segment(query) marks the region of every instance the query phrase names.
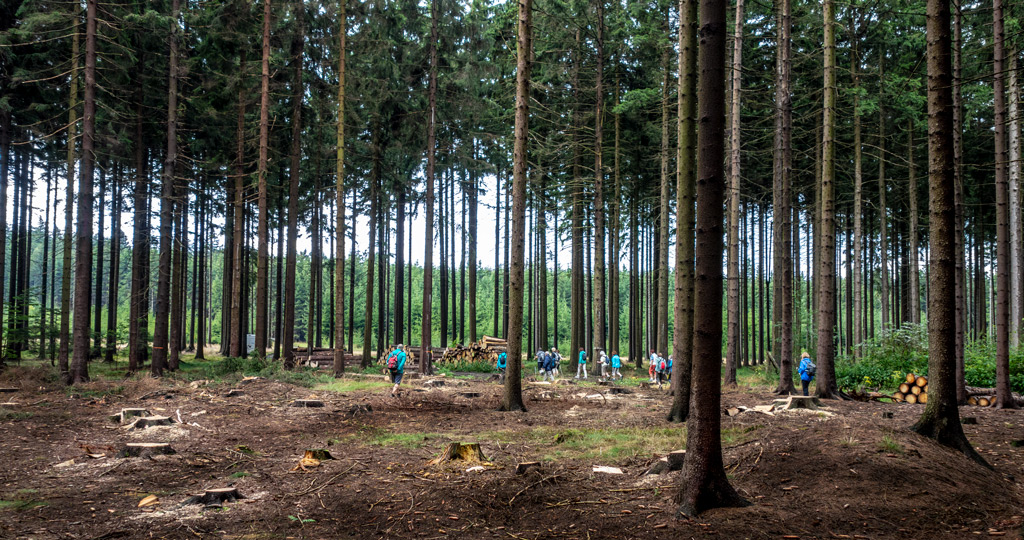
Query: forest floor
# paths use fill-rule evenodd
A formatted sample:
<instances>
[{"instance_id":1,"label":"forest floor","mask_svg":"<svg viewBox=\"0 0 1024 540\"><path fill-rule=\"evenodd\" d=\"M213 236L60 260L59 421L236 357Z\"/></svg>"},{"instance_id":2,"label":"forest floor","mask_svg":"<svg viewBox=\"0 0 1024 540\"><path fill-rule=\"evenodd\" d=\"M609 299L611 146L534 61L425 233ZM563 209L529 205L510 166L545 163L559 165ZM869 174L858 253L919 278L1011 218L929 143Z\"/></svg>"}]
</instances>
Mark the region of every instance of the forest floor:
<instances>
[{"instance_id":1,"label":"forest floor","mask_svg":"<svg viewBox=\"0 0 1024 540\"><path fill-rule=\"evenodd\" d=\"M824 411L723 414L724 461L732 484L752 504L744 508L711 510L695 519L678 519L674 500L681 474L643 475L656 459L685 445L685 428L663 421L669 402L667 391L628 384L629 394L610 394L606 386L524 384L528 413L495 412L501 388L493 382L446 377L440 388L423 388L424 379L409 381L401 398L390 398L382 376L355 375L310 388L267 379L213 381L137 378L60 388L44 368L13 367L0 377L0 386L18 389L0 396L0 495L0 539L223 538L240 539L331 538L624 538L801 538L1022 538L1024 521L1024 446L1024 412L965 407L961 414L977 418L977 424L963 426L973 444L996 470L990 470L907 430L923 409L918 405L866 402L826 402ZM141 407L183 422L132 431L108 418L126 407ZM427 464L450 442L479 442L489 463ZM773 397L764 385L724 390L722 408L771 404ZM128 442L170 442L175 455L122 459L115 455ZM190 496L229 485L246 498L214 507L181 504ZM327 448L335 459L295 470L306 448ZM290 408L293 399L322 399L323 408ZM517 463L539 460L541 467L517 476ZM624 474L594 473L594 466L619 467ZM140 500L155 494L157 503L139 508Z\"/></svg>"}]
</instances>

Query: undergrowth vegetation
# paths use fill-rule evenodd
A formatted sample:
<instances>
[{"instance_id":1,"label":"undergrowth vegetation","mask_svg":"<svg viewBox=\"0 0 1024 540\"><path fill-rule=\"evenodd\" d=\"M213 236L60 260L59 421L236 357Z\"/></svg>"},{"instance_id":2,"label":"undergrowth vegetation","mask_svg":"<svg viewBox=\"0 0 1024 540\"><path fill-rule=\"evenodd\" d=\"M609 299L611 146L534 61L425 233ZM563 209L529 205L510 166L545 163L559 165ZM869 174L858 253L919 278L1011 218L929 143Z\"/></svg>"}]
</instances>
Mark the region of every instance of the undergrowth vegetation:
<instances>
[{"instance_id":1,"label":"undergrowth vegetation","mask_svg":"<svg viewBox=\"0 0 1024 540\"><path fill-rule=\"evenodd\" d=\"M875 339L864 342L859 348L859 358L844 356L837 358L836 373L839 386L844 389L869 389L892 390L904 381L907 373L928 375L928 342L926 324L906 324L901 327L882 331ZM965 348L965 379L968 386L995 387L995 345L989 340L969 342ZM1012 389L1017 392L1024 392L1024 347L1010 351L1010 377Z\"/></svg>"}]
</instances>

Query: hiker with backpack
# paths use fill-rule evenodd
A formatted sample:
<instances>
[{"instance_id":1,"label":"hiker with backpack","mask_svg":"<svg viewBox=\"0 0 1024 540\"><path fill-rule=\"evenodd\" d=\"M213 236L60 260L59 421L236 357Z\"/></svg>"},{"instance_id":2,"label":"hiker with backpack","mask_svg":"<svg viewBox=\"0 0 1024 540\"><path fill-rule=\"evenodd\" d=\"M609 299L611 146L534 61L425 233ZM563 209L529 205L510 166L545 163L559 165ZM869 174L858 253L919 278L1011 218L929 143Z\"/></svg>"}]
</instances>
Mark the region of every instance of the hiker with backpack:
<instances>
[{"instance_id":1,"label":"hiker with backpack","mask_svg":"<svg viewBox=\"0 0 1024 540\"><path fill-rule=\"evenodd\" d=\"M816 372L816 365L811 360L807 352L803 352L799 366L798 371L800 375L803 393L804 396L808 396L810 382L815 378Z\"/></svg>"},{"instance_id":2,"label":"hiker with backpack","mask_svg":"<svg viewBox=\"0 0 1024 540\"><path fill-rule=\"evenodd\" d=\"M649 382L652 383L656 382L655 374L659 359L657 353L652 349L650 350L649 375Z\"/></svg>"},{"instance_id":3,"label":"hiker with backpack","mask_svg":"<svg viewBox=\"0 0 1024 540\"><path fill-rule=\"evenodd\" d=\"M391 397L397 397L399 394L399 386L402 380L404 372L404 368L407 358L403 344L398 344L396 348L389 354L386 360L386 366L393 384L393 388L391 392Z\"/></svg>"},{"instance_id":4,"label":"hiker with backpack","mask_svg":"<svg viewBox=\"0 0 1024 540\"><path fill-rule=\"evenodd\" d=\"M582 379L587 379L587 372L586 368L587 360L587 354L583 347L579 348L578 366L577 373L575 379L580 379L582 373Z\"/></svg>"},{"instance_id":5,"label":"hiker with backpack","mask_svg":"<svg viewBox=\"0 0 1024 540\"><path fill-rule=\"evenodd\" d=\"M621 365L621 359L618 354L617 351L613 351L611 361L612 370L611 379L623 379L620 371Z\"/></svg>"},{"instance_id":6,"label":"hiker with backpack","mask_svg":"<svg viewBox=\"0 0 1024 540\"><path fill-rule=\"evenodd\" d=\"M543 378L545 375L545 365L547 357L547 352L541 349L539 349L536 354L535 358L537 363L537 375Z\"/></svg>"},{"instance_id":7,"label":"hiker with backpack","mask_svg":"<svg viewBox=\"0 0 1024 540\"><path fill-rule=\"evenodd\" d=\"M499 378L498 379L499 384L504 384L507 358L507 353L503 351L504 352L499 353L496 366L498 371Z\"/></svg>"},{"instance_id":8,"label":"hiker with backpack","mask_svg":"<svg viewBox=\"0 0 1024 540\"><path fill-rule=\"evenodd\" d=\"M601 379L607 379L608 358L604 350L599 350L599 357L600 375Z\"/></svg>"},{"instance_id":9,"label":"hiker with backpack","mask_svg":"<svg viewBox=\"0 0 1024 540\"><path fill-rule=\"evenodd\" d=\"M558 359L558 355L553 348L551 353L542 353L544 360L543 366L544 372L543 380L547 380L550 379L553 383L555 380L554 370L556 370Z\"/></svg>"},{"instance_id":10,"label":"hiker with backpack","mask_svg":"<svg viewBox=\"0 0 1024 540\"><path fill-rule=\"evenodd\" d=\"M665 356L657 356L657 362L654 367L655 369L656 382L657 382L659 389L661 389L664 381L667 368L667 362Z\"/></svg>"}]
</instances>

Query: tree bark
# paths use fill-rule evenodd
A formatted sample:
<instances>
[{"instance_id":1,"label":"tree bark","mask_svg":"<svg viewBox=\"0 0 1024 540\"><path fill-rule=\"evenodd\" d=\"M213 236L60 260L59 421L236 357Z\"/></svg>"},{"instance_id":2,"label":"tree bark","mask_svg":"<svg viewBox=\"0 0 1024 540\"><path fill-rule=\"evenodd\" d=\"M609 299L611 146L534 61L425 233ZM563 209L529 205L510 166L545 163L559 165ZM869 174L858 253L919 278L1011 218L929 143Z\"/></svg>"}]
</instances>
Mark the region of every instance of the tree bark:
<instances>
[{"instance_id":1,"label":"tree bark","mask_svg":"<svg viewBox=\"0 0 1024 540\"><path fill-rule=\"evenodd\" d=\"M517 56L516 99L513 159L513 184L512 231L511 238L514 243L511 252L508 349L506 374L504 390L499 409L503 411L526 411L521 390L523 296L524 284L524 251L526 196L526 181L529 105L529 95L532 42L532 0L521 0L518 5L517 18Z\"/></svg>"},{"instance_id":2,"label":"tree bark","mask_svg":"<svg viewBox=\"0 0 1024 540\"><path fill-rule=\"evenodd\" d=\"M68 132L66 137L67 151L66 161L67 179L65 198L65 224L63 234L60 340L58 356L58 366L62 381L66 384L73 382L69 368L70 340L69 334L71 307L72 247L72 234L74 222L74 185L76 158L75 145L75 134L77 123L77 108L80 38L78 8L72 8L74 21L73 28L71 68L69 99L69 117ZM7 172L3 171L0 189L0 238L7 239L6 213L7 203ZM5 111L4 116L6 143L10 146L10 113ZM5 257L6 240L0 243L0 276L2 276ZM6 164L8 159L8 151L4 151L3 156ZM0 309L0 327L2 327L2 309Z\"/></svg>"},{"instance_id":3,"label":"tree bark","mask_svg":"<svg viewBox=\"0 0 1024 540\"><path fill-rule=\"evenodd\" d=\"M345 122L346 80L347 0L339 0L339 12L337 18L339 26L339 48L336 144L336 216L335 230L336 244L334 270L335 287L333 336L334 334L334 351L333 366L335 378L341 376L345 369L345 264L345 237L346 229L345 214L346 210L344 165L345 149ZM349 346L354 346L350 337ZM426 321L429 328L429 316ZM426 268L431 268L428 261Z\"/></svg>"},{"instance_id":4,"label":"tree bark","mask_svg":"<svg viewBox=\"0 0 1024 540\"><path fill-rule=\"evenodd\" d=\"M298 0L293 3L294 16L296 28L291 45L290 55L293 67L291 124L291 148L290 153L286 259L285 268L283 329L282 330L283 363L286 370L295 367L294 346L296 284L296 272L297 230L301 152L302 114L302 105L304 97L304 86L302 81L303 59L303 24L305 6L303 0ZM311 321L307 320L306 345L311 346ZM261 202L265 197L265 179L261 184ZM265 25L269 24L269 14L265 12ZM261 235L261 246L266 237ZM264 149L261 144L261 162ZM262 349L257 348L259 352L262 356Z\"/></svg>"},{"instance_id":5,"label":"tree bark","mask_svg":"<svg viewBox=\"0 0 1024 540\"><path fill-rule=\"evenodd\" d=\"M967 324L966 286L967 282L965 259L966 255L964 217L963 148L962 63L961 57L962 33L961 23L963 11L957 8L954 12L953 49L953 94L952 98L953 114L953 154L955 234L955 296L956 310L955 333L955 379L957 403L964 404L967 400L964 359L965 335Z\"/></svg>"},{"instance_id":6,"label":"tree bark","mask_svg":"<svg viewBox=\"0 0 1024 540\"><path fill-rule=\"evenodd\" d=\"M106 347L104 361L112 363L116 354L117 340L118 289L120 272L120 258L121 244L120 240L121 228L121 187L120 168L118 164L113 181L111 208L112 216L111 220L112 228L110 254L110 277L108 287L108 304L106 339ZM45 266L44 268L43 288L45 291ZM45 305L45 297L42 304Z\"/></svg>"},{"instance_id":7,"label":"tree bark","mask_svg":"<svg viewBox=\"0 0 1024 540\"><path fill-rule=\"evenodd\" d=\"M694 308L693 300L694 273L694 215L697 135L697 37L698 31L697 0L678 0L678 16L680 21L678 62L679 66L677 116L677 158L676 185L677 207L677 236L675 250L674 316L673 341L674 364L671 385L673 400L667 419L671 422L685 422L690 414ZM618 148L619 118L616 114L616 145ZM633 311L633 294L631 289L631 318ZM631 276L633 275L635 262L631 262ZM635 358L639 368L640 358ZM619 190L618 176L615 182Z\"/></svg>"},{"instance_id":8,"label":"tree bark","mask_svg":"<svg viewBox=\"0 0 1024 540\"><path fill-rule=\"evenodd\" d=\"M885 165L886 161L885 148L885 123L886 119L884 104L885 95L884 88L879 93L878 157L879 164L878 183L879 229L880 277L881 328L883 332L889 325L889 295L888 244L888 235L887 218ZM885 48L880 48L879 53L879 78L884 81Z\"/></svg>"},{"instance_id":9,"label":"tree bark","mask_svg":"<svg viewBox=\"0 0 1024 540\"><path fill-rule=\"evenodd\" d=\"M259 214L257 222L257 274L255 294L255 319L254 323L255 345L254 351L259 359L264 358L266 351L267 307L268 299L267 291L268 275L268 223L269 219L267 173L269 142L269 77L271 0L264 0L260 108L258 175L258 208ZM285 343L289 348L291 343Z\"/></svg>"},{"instance_id":10,"label":"tree bark","mask_svg":"<svg viewBox=\"0 0 1024 540\"><path fill-rule=\"evenodd\" d=\"M241 357L244 353L243 341L245 337L242 331L245 314L243 310L243 272L248 272L244 256L245 244L244 232L246 219L245 190L245 134L244 130L245 114L245 85L246 57L244 47L239 62L236 140L236 151L234 177L232 268L233 274L231 281L232 291L230 301L228 344L228 357Z\"/></svg>"},{"instance_id":11,"label":"tree bark","mask_svg":"<svg viewBox=\"0 0 1024 540\"><path fill-rule=\"evenodd\" d=\"M606 277L606 231L605 190L603 158L604 88L603 82L604 60L604 0L596 0L596 45L594 144L595 159L594 202L595 247L594 264L594 300L596 308L595 321L595 341L602 350L607 346ZM555 343L558 342L557 314L558 310L557 281L557 206L555 212L555 300L554 304L555 318Z\"/></svg>"},{"instance_id":12,"label":"tree bark","mask_svg":"<svg viewBox=\"0 0 1024 540\"><path fill-rule=\"evenodd\" d=\"M97 0L87 0L86 23L86 44L84 79L82 149L79 188L76 240L74 320L74 348L70 370L72 383L89 382L88 365L90 329L89 315L90 307L90 290L92 263L93 178L95 161L94 151L96 102ZM172 31L172 67L176 65L173 55L176 48ZM177 0L173 0L173 6L177 7Z\"/></svg>"},{"instance_id":13,"label":"tree bark","mask_svg":"<svg viewBox=\"0 0 1024 540\"><path fill-rule=\"evenodd\" d=\"M853 330L852 341L854 358L861 356L858 346L864 338L863 297L863 277L862 273L863 261L863 184L862 161L862 126L860 106L860 84L859 29L855 27L851 16L851 39L853 43L852 52L852 73L854 92L853 102L854 170L854 194L853 218L854 222L852 274Z\"/></svg>"},{"instance_id":14,"label":"tree bark","mask_svg":"<svg viewBox=\"0 0 1024 540\"><path fill-rule=\"evenodd\" d=\"M818 328L817 357L818 373L816 392L817 397L833 399L840 397L835 376L835 288L835 259L836 249L835 226L835 162L836 64L834 6L833 0L824 0L824 93L822 166L821 181L819 188L821 205L818 236L821 253L818 263Z\"/></svg>"},{"instance_id":15,"label":"tree bark","mask_svg":"<svg viewBox=\"0 0 1024 540\"><path fill-rule=\"evenodd\" d=\"M929 203L930 243L928 312L929 322L929 398L922 416L912 428L917 433L933 438L942 444L960 451L980 464L992 468L972 447L964 434L960 420L956 397L955 326L956 307L953 283L955 271L955 167L953 147L952 75L950 67L950 6L948 0L927 0L927 49L929 133Z\"/></svg>"},{"instance_id":16,"label":"tree bark","mask_svg":"<svg viewBox=\"0 0 1024 540\"><path fill-rule=\"evenodd\" d=\"M729 115L729 134L730 144L728 190L726 197L728 210L727 251L727 336L725 380L724 384L735 387L738 361L737 354L739 301L738 294L738 212L740 189L740 173L741 169L740 150L741 137L740 126L742 70L742 37L744 17L744 0L737 0L735 10L731 70L731 103ZM785 215L786 209L776 206L772 208L777 210ZM781 228L783 220L775 220L776 226ZM774 321L780 321L777 309ZM775 237L780 240L782 236L777 232ZM775 294L777 301L782 295ZM776 255L782 250L776 249ZM773 282L780 283L779 279Z\"/></svg>"},{"instance_id":17,"label":"tree bark","mask_svg":"<svg viewBox=\"0 0 1024 540\"><path fill-rule=\"evenodd\" d=\"M687 516L695 516L711 508L741 506L746 504L729 483L723 464L720 426L722 309L723 195L725 186L723 144L724 138L726 3L709 0L702 0L700 8L699 88L697 96L699 107L697 205L697 260L694 284L694 308L703 315L694 321L693 366L693 404L687 430L687 455L683 469L682 486L678 494L679 512Z\"/></svg>"},{"instance_id":18,"label":"tree bark","mask_svg":"<svg viewBox=\"0 0 1024 540\"><path fill-rule=\"evenodd\" d=\"M920 322L919 249L918 240L918 222L917 185L916 170L914 158L914 121L910 120L908 124L908 191L909 221L908 225L909 261L909 293L908 302L910 314L910 322L916 324Z\"/></svg>"},{"instance_id":19,"label":"tree bark","mask_svg":"<svg viewBox=\"0 0 1024 540\"><path fill-rule=\"evenodd\" d=\"M1009 210L1010 246L1009 264L1010 268L1009 300L1010 304L1009 327L1010 348L1016 348L1020 345L1021 301L1021 283L1022 231L1020 188L1021 170L1019 107L1020 89L1018 83L1018 72L1017 54L1010 52L1008 64L1009 93L1008 108L1009 117L1008 122L1009 133L1008 140Z\"/></svg>"},{"instance_id":20,"label":"tree bark","mask_svg":"<svg viewBox=\"0 0 1024 540\"><path fill-rule=\"evenodd\" d=\"M1008 161L1006 129L1006 101L1004 85L1004 28L1002 0L993 0L994 84L995 172L996 200L996 296L995 322L996 336L996 408L1019 408L1011 396L1009 362L1010 246Z\"/></svg>"},{"instance_id":21,"label":"tree bark","mask_svg":"<svg viewBox=\"0 0 1024 540\"><path fill-rule=\"evenodd\" d=\"M793 377L793 275L791 222L793 213L791 209L792 161L792 98L790 86L791 74L791 38L792 20L790 0L781 0L777 5L778 44L776 58L775 136L773 154L774 181L773 186L773 232L774 247L773 268L775 292L774 313L776 348L779 367L779 384L775 391L782 395L795 393ZM855 155L859 156L859 144L855 144ZM859 158L856 162L859 168Z\"/></svg>"},{"instance_id":22,"label":"tree bark","mask_svg":"<svg viewBox=\"0 0 1024 540\"><path fill-rule=\"evenodd\" d=\"M365 294L366 301L364 323L361 367L365 368L371 365L372 325L374 310L374 288L375 250L378 203L378 193L381 169L380 130L379 120L375 118L372 129L371 151L373 155L373 162L370 179L370 209L368 217L369 229L368 233Z\"/></svg>"},{"instance_id":23,"label":"tree bark","mask_svg":"<svg viewBox=\"0 0 1024 540\"><path fill-rule=\"evenodd\" d=\"M667 356L668 352L668 287L669 275L668 260L670 205L669 173L670 151L669 117L670 71L671 46L665 46L662 55L662 64L663 74L661 108L660 180L658 257L657 262L656 345L659 354ZM666 13L665 22L667 35L668 14Z\"/></svg>"}]
</instances>

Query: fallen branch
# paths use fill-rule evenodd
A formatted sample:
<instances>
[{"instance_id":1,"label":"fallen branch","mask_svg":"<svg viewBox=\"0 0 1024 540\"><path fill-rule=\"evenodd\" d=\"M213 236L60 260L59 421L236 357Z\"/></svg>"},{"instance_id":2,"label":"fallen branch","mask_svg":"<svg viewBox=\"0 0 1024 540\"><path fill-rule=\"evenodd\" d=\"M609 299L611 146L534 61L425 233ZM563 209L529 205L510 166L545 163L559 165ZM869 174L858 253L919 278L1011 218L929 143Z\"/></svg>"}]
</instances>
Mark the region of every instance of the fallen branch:
<instances>
[{"instance_id":1,"label":"fallen branch","mask_svg":"<svg viewBox=\"0 0 1024 540\"><path fill-rule=\"evenodd\" d=\"M335 480L350 470L355 467L356 463L353 463L350 467L339 473L335 475L325 482L318 487L311 487L305 490L298 492L294 493L290 493L289 496L301 496L306 495L310 493L318 492L323 489L330 484Z\"/></svg>"},{"instance_id":2,"label":"fallen branch","mask_svg":"<svg viewBox=\"0 0 1024 540\"><path fill-rule=\"evenodd\" d=\"M676 488L680 487L680 485L667 485L663 486L649 486L645 487L627 488L607 490L610 492L629 492L643 490L663 489Z\"/></svg>"}]
</instances>

